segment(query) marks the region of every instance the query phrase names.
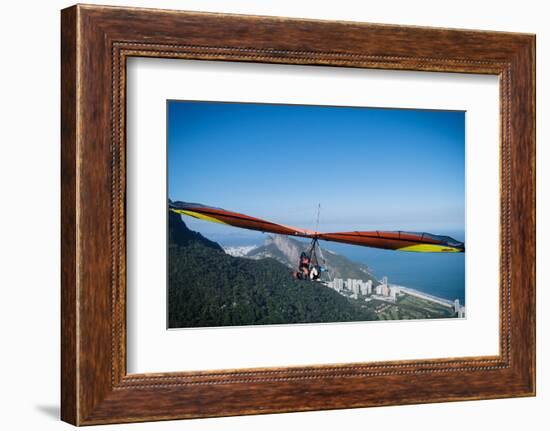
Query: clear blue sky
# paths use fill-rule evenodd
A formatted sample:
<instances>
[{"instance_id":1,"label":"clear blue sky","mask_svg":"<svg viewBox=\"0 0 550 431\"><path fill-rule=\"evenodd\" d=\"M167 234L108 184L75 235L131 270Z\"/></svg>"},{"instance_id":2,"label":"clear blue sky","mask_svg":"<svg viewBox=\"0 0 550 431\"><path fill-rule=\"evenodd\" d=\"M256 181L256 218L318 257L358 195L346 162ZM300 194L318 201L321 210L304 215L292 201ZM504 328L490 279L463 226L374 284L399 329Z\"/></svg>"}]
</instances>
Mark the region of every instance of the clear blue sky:
<instances>
[{"instance_id":1,"label":"clear blue sky","mask_svg":"<svg viewBox=\"0 0 550 431\"><path fill-rule=\"evenodd\" d=\"M168 101L168 194L171 199L205 204L304 228L314 228L318 203L322 204L320 231L385 229L418 230L436 233L464 230L465 192L465 112L459 111L415 110L203 102ZM205 234L233 234L236 228L186 219L189 225Z\"/></svg>"}]
</instances>

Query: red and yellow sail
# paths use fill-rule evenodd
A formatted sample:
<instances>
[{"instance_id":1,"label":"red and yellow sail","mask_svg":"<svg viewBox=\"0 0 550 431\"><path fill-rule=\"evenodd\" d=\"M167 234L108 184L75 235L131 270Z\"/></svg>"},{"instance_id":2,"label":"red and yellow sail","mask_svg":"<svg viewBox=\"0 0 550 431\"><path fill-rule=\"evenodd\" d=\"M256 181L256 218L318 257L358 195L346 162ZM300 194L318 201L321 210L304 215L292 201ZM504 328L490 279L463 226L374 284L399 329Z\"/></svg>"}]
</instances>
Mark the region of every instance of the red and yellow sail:
<instances>
[{"instance_id":1,"label":"red and yellow sail","mask_svg":"<svg viewBox=\"0 0 550 431\"><path fill-rule=\"evenodd\" d=\"M169 202L169 209L174 212L210 222L214 222L251 230L293 236L330 241L354 245L393 250L416 252L464 252L465 244L448 236L435 235L423 232L387 231L358 231L327 233L318 232L271 222L250 216L214 207L194 203L178 202Z\"/></svg>"}]
</instances>

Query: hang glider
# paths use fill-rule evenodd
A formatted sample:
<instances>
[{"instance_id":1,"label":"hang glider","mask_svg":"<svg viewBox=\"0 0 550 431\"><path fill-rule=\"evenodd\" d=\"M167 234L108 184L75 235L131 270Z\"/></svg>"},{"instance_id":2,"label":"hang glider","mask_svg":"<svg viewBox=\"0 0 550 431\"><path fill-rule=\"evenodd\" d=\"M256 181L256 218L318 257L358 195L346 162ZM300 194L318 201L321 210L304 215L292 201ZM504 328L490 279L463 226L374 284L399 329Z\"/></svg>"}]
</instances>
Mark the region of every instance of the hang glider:
<instances>
[{"instance_id":1,"label":"hang glider","mask_svg":"<svg viewBox=\"0 0 550 431\"><path fill-rule=\"evenodd\" d=\"M389 231L359 231L324 233L275 223L250 216L214 207L207 206L195 203L188 203L179 201L175 202L169 201L169 210L181 214L208 221L251 230L300 237L315 240L321 240L382 249L416 252L465 252L465 244L451 237L421 232Z\"/></svg>"}]
</instances>

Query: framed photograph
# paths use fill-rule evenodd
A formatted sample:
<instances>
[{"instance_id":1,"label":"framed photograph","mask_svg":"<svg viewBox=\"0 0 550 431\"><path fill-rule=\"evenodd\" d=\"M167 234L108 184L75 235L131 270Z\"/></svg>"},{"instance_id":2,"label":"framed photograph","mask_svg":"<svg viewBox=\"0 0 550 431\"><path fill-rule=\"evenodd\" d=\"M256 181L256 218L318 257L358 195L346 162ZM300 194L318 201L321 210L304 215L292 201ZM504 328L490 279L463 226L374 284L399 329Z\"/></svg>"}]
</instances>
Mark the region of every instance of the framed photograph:
<instances>
[{"instance_id":1,"label":"framed photograph","mask_svg":"<svg viewBox=\"0 0 550 431\"><path fill-rule=\"evenodd\" d=\"M535 395L535 35L96 6L78 5L62 11L62 361L61 416L68 423L83 425L526 396Z\"/></svg>"}]
</instances>

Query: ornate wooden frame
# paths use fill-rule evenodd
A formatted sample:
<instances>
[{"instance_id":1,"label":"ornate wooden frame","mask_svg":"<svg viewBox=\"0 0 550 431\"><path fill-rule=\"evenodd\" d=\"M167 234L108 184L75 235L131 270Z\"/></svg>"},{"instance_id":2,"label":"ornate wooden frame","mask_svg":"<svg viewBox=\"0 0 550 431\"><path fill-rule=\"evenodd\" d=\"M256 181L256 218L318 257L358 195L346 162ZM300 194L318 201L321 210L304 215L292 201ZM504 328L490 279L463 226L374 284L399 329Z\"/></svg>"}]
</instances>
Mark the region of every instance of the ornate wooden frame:
<instances>
[{"instance_id":1,"label":"ornate wooden frame","mask_svg":"<svg viewBox=\"0 0 550 431\"><path fill-rule=\"evenodd\" d=\"M535 35L413 27L173 11L78 5L62 11L61 43L62 49L62 183L62 233L61 418L76 425L359 407L535 395ZM237 370L146 374L126 374L125 347L125 67L128 56L138 56L271 63L494 74L500 76L501 136L501 182L500 355L492 357L469 357L428 360Z\"/></svg>"}]
</instances>

